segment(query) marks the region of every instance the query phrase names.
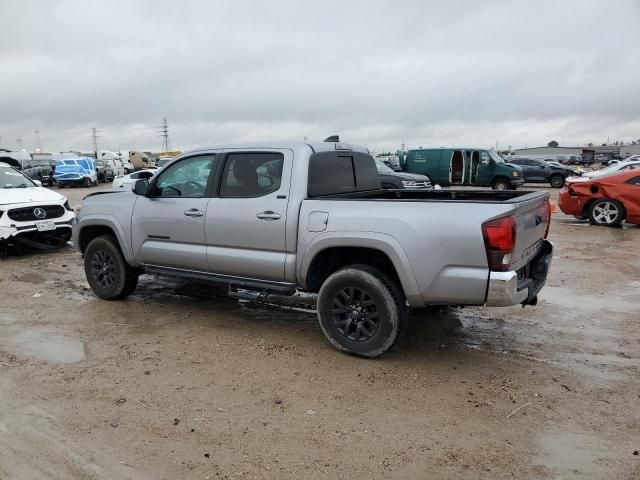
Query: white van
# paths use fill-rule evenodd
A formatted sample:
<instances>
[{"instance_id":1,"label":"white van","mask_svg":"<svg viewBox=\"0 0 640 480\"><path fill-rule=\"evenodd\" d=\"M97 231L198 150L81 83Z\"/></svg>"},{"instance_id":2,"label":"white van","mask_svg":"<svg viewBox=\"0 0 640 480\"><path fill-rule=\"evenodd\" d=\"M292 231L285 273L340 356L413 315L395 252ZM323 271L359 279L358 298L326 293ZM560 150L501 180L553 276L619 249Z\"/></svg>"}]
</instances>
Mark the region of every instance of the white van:
<instances>
[{"instance_id":1,"label":"white van","mask_svg":"<svg viewBox=\"0 0 640 480\"><path fill-rule=\"evenodd\" d=\"M115 178L126 174L124 164L122 160L118 154L114 152L110 151L99 151L96 159L104 162L105 170L109 172L108 176L111 181Z\"/></svg>"},{"instance_id":2,"label":"white van","mask_svg":"<svg viewBox=\"0 0 640 480\"><path fill-rule=\"evenodd\" d=\"M157 167L154 161L152 161L146 153L139 151L129 151L129 160L131 164L132 164L136 171L144 169L153 169Z\"/></svg>"}]
</instances>

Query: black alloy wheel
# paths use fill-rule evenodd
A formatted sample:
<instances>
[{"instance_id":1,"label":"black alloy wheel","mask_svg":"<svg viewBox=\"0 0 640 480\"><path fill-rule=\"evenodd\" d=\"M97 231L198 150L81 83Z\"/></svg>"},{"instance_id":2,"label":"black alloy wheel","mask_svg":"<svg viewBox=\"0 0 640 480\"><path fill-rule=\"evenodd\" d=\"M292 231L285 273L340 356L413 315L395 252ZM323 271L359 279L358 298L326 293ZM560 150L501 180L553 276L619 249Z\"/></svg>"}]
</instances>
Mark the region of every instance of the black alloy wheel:
<instances>
[{"instance_id":1,"label":"black alloy wheel","mask_svg":"<svg viewBox=\"0 0 640 480\"><path fill-rule=\"evenodd\" d=\"M110 254L103 250L96 250L93 254L91 260L91 271L94 281L103 288L108 289L112 287L116 281L115 264L114 260Z\"/></svg>"},{"instance_id":2,"label":"black alloy wheel","mask_svg":"<svg viewBox=\"0 0 640 480\"><path fill-rule=\"evenodd\" d=\"M356 287L346 287L338 292L335 296L332 305L332 312L334 324L339 333L349 340L359 342L366 341L373 337L378 330L380 323L380 312L377 303L373 298L366 290Z\"/></svg>"}]
</instances>

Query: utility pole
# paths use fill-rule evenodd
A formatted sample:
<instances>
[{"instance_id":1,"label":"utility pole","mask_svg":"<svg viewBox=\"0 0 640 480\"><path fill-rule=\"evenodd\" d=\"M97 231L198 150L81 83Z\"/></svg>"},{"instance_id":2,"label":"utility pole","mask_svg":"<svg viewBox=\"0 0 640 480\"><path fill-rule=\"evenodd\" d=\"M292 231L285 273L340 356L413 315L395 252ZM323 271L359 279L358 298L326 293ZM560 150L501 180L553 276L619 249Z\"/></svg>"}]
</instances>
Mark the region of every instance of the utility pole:
<instances>
[{"instance_id":1,"label":"utility pole","mask_svg":"<svg viewBox=\"0 0 640 480\"><path fill-rule=\"evenodd\" d=\"M18 149L20 150L24 149L23 148L22 138L17 138L16 141L18 145Z\"/></svg>"},{"instance_id":2,"label":"utility pole","mask_svg":"<svg viewBox=\"0 0 640 480\"><path fill-rule=\"evenodd\" d=\"M98 130L94 127L93 126L92 131L93 144L96 160L98 157L98 148L97 139L99 136L98 134L97 136Z\"/></svg>"},{"instance_id":3,"label":"utility pole","mask_svg":"<svg viewBox=\"0 0 640 480\"><path fill-rule=\"evenodd\" d=\"M161 135L159 135L163 138L161 150L163 152L167 152L171 151L169 136L169 129L167 119L168 118L164 117L162 126L158 127L160 128Z\"/></svg>"},{"instance_id":4,"label":"utility pole","mask_svg":"<svg viewBox=\"0 0 640 480\"><path fill-rule=\"evenodd\" d=\"M36 130L34 133L34 151L41 151L41 142L40 137L39 130Z\"/></svg>"}]
</instances>

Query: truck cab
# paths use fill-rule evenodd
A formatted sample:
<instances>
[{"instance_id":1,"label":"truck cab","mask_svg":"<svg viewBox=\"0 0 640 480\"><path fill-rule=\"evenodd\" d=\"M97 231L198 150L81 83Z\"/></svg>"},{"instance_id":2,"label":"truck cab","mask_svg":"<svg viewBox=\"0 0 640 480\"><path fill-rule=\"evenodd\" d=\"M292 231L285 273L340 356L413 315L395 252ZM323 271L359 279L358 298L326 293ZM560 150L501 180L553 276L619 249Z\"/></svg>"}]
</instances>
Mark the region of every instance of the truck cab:
<instances>
[{"instance_id":1,"label":"truck cab","mask_svg":"<svg viewBox=\"0 0 640 480\"><path fill-rule=\"evenodd\" d=\"M421 148L419 149L409 150L402 166L404 171L428 176L433 184L439 184L445 186L464 186L491 187L497 190L515 189L524 184L521 167L506 162L494 151L485 149L469 148Z\"/></svg>"}]
</instances>

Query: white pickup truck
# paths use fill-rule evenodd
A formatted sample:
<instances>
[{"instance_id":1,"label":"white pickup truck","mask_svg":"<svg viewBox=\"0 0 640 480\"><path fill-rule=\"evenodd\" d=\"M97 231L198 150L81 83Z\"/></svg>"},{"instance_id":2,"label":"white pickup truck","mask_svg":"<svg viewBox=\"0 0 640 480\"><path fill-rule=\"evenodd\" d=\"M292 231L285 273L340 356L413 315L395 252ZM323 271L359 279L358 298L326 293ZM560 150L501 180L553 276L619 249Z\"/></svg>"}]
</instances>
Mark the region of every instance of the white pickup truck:
<instances>
[{"instance_id":1,"label":"white pickup truck","mask_svg":"<svg viewBox=\"0 0 640 480\"><path fill-rule=\"evenodd\" d=\"M321 328L332 345L344 352L369 357L381 355L395 343L408 307L416 309L432 305L477 305L500 306L534 304L545 281L553 250L546 239L551 219L547 193L516 191L381 190L376 164L366 148L335 142L311 143L268 143L219 146L191 151L176 158L150 179L137 180L131 192L98 192L85 198L73 233L74 243L84 256L86 276L94 292L103 299L122 299L134 290L140 273L167 274L226 284L234 287L287 294L300 290L318 293L318 316Z\"/></svg>"}]
</instances>

